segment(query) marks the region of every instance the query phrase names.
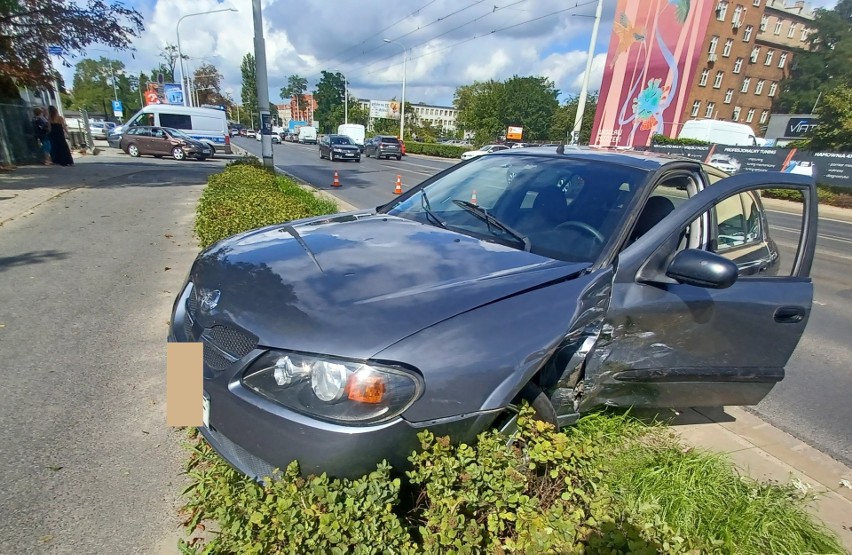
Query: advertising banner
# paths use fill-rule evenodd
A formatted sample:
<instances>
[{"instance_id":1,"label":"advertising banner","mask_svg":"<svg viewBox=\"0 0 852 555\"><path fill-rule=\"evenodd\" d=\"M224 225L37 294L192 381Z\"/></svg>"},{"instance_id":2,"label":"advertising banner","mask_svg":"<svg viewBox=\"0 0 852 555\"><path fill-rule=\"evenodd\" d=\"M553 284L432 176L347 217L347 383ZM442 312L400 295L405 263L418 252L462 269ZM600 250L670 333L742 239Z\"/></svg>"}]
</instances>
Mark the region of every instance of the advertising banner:
<instances>
[{"instance_id":1,"label":"advertising banner","mask_svg":"<svg viewBox=\"0 0 852 555\"><path fill-rule=\"evenodd\" d=\"M519 127L509 126L507 131L506 138L508 140L521 140L523 135L523 128Z\"/></svg>"},{"instance_id":2,"label":"advertising banner","mask_svg":"<svg viewBox=\"0 0 852 555\"><path fill-rule=\"evenodd\" d=\"M160 96L159 85L156 83L150 82L147 84L147 88L144 95L145 101L145 105L159 104L163 103Z\"/></svg>"},{"instance_id":3,"label":"advertising banner","mask_svg":"<svg viewBox=\"0 0 852 555\"><path fill-rule=\"evenodd\" d=\"M852 188L852 153L831 152L823 151L811 152L792 149L719 145L703 146L681 145L652 145L649 150L687 157L707 163L729 173L779 171L809 175L817 174L817 182L827 185Z\"/></svg>"},{"instance_id":4,"label":"advertising banner","mask_svg":"<svg viewBox=\"0 0 852 555\"><path fill-rule=\"evenodd\" d=\"M654 134L672 135L674 127L683 117L691 84L704 52L703 43L707 27L717 0L618 0L590 144L602 146L648 146Z\"/></svg>"},{"instance_id":5,"label":"advertising banner","mask_svg":"<svg viewBox=\"0 0 852 555\"><path fill-rule=\"evenodd\" d=\"M399 119L400 115L400 103L397 101L390 101L370 100L370 119Z\"/></svg>"},{"instance_id":6,"label":"advertising banner","mask_svg":"<svg viewBox=\"0 0 852 555\"><path fill-rule=\"evenodd\" d=\"M163 92L166 104L176 104L183 105L184 99L183 92L181 84L173 83L165 83L163 86Z\"/></svg>"}]
</instances>

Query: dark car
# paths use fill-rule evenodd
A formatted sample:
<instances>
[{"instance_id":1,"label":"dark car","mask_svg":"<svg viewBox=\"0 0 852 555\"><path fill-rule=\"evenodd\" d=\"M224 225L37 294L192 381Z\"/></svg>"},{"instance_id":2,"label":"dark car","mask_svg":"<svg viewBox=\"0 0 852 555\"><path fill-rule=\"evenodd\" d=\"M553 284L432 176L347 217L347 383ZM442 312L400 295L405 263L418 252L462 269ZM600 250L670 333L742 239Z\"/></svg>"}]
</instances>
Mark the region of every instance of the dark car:
<instances>
[{"instance_id":1,"label":"dark car","mask_svg":"<svg viewBox=\"0 0 852 555\"><path fill-rule=\"evenodd\" d=\"M815 249L817 218L816 186L813 177L776 172L751 172L729 177L696 161L649 153L530 147L503 151L452 166L377 209L304 219L248 231L214 244L198 256L174 305L169 341L203 343L203 434L220 454L240 470L258 479L298 459L302 472L353 477L371 471L382 458L403 469L422 429L469 442L488 427L513 432L518 402L529 401L538 418L560 426L596 406L685 407L757 404L784 376L784 368L804 330L811 310L813 285L809 276ZM801 192L804 204L799 243L783 266L758 193L767 187Z\"/></svg>"},{"instance_id":2,"label":"dark car","mask_svg":"<svg viewBox=\"0 0 852 555\"><path fill-rule=\"evenodd\" d=\"M119 142L119 148L131 156L136 157L143 155L152 155L156 157L171 156L177 160L183 160L187 158L195 158L201 161L214 155L211 147L192 138L183 132L172 128L149 126L134 126L127 130L122 136Z\"/></svg>"},{"instance_id":3,"label":"dark car","mask_svg":"<svg viewBox=\"0 0 852 555\"><path fill-rule=\"evenodd\" d=\"M360 162L361 151L359 146L354 143L347 135L323 135L318 142L319 155L321 159L327 157L330 161L341 160L353 160Z\"/></svg>"},{"instance_id":4,"label":"dark car","mask_svg":"<svg viewBox=\"0 0 852 555\"><path fill-rule=\"evenodd\" d=\"M391 136L380 135L371 138L365 141L363 154L367 157L374 156L378 159L395 157L397 160L401 160L402 152L400 142L397 137Z\"/></svg>"}]
</instances>

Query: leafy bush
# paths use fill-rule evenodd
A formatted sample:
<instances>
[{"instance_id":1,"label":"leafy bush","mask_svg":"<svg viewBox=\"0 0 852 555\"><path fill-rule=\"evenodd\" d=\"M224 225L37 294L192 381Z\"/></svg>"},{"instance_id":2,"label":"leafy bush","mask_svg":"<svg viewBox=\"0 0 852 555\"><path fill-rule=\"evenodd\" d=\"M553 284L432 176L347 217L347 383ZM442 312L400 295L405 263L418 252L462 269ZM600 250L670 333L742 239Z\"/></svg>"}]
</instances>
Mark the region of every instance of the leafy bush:
<instances>
[{"instance_id":1,"label":"leafy bush","mask_svg":"<svg viewBox=\"0 0 852 555\"><path fill-rule=\"evenodd\" d=\"M696 139L684 138L672 138L659 134L655 134L652 138L652 144L665 145L683 145L706 146L713 144L706 141Z\"/></svg>"},{"instance_id":2,"label":"leafy bush","mask_svg":"<svg viewBox=\"0 0 852 555\"><path fill-rule=\"evenodd\" d=\"M818 185L817 192L819 203L843 208L852 208L852 191L847 189L843 190L822 185ZM786 189L767 189L762 191L762 195L766 197L802 203L802 195L797 191Z\"/></svg>"},{"instance_id":3,"label":"leafy bush","mask_svg":"<svg viewBox=\"0 0 852 555\"><path fill-rule=\"evenodd\" d=\"M471 148L454 145L449 145L436 143L414 142L406 142L406 152L410 154L421 154L447 158L460 158L462 153L471 150Z\"/></svg>"},{"instance_id":4,"label":"leafy bush","mask_svg":"<svg viewBox=\"0 0 852 555\"><path fill-rule=\"evenodd\" d=\"M332 202L318 197L310 191L304 189L291 179L277 176L247 159L232 162L222 173L211 175L197 207L195 232L203 248L221 239L246 230L295 219L337 212L337 206Z\"/></svg>"}]
</instances>

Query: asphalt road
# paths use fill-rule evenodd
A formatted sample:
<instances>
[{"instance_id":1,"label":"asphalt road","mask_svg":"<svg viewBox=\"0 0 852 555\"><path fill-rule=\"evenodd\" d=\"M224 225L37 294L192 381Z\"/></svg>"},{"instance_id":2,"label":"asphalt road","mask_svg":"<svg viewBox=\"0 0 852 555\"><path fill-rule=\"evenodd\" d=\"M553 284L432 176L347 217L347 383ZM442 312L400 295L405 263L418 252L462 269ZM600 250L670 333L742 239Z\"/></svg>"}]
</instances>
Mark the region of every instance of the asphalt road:
<instances>
[{"instance_id":1,"label":"asphalt road","mask_svg":"<svg viewBox=\"0 0 852 555\"><path fill-rule=\"evenodd\" d=\"M852 341L852 223L823 217L820 221L816 257L812 273L815 284L815 303L807 330L787 367L787 376L754 411L766 420L848 465L852 463ZM285 143L273 147L275 164L287 172L319 188L333 191L335 195L360 208L378 206L392 199L396 176L400 175L405 190L457 162L410 155L400 161L362 158L361 163L321 160L316 146ZM798 207L790 203L769 211L771 231L787 260L792 259L799 226L797 215L789 213ZM260 142L239 137L234 143L259 156ZM334 169L338 171L341 186L338 190L331 187Z\"/></svg>"},{"instance_id":2,"label":"asphalt road","mask_svg":"<svg viewBox=\"0 0 852 555\"><path fill-rule=\"evenodd\" d=\"M0 356L4 384L0 391L0 554L63 553L177 553L176 540L181 534L176 516L184 481L180 474L186 455L180 445L183 433L165 426L165 360L167 325L172 303L198 249L191 236L196 202L209 173L221 170L225 161L179 162L149 158L103 157L68 168L43 168L68 182L73 171L87 182L37 207L27 216L15 218L0 227ZM50 180L34 179L29 187L44 187Z\"/></svg>"}]
</instances>

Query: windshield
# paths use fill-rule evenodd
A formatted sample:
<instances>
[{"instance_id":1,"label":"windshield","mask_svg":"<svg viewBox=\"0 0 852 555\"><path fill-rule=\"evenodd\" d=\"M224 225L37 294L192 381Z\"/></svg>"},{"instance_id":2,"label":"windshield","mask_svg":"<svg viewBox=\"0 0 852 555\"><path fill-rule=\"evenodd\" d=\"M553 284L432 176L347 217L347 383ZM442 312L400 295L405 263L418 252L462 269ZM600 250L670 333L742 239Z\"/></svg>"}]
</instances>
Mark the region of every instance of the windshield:
<instances>
[{"instance_id":1,"label":"windshield","mask_svg":"<svg viewBox=\"0 0 852 555\"><path fill-rule=\"evenodd\" d=\"M605 245L622 224L627 206L647 174L644 170L618 165L567 157L519 156L499 156L480 157L443 176L386 210L390 214L449 229L556 259L575 262L594 262Z\"/></svg>"},{"instance_id":2,"label":"windshield","mask_svg":"<svg viewBox=\"0 0 852 555\"><path fill-rule=\"evenodd\" d=\"M352 143L348 137L343 136L341 137L331 137L330 142L334 145L351 145Z\"/></svg>"}]
</instances>

